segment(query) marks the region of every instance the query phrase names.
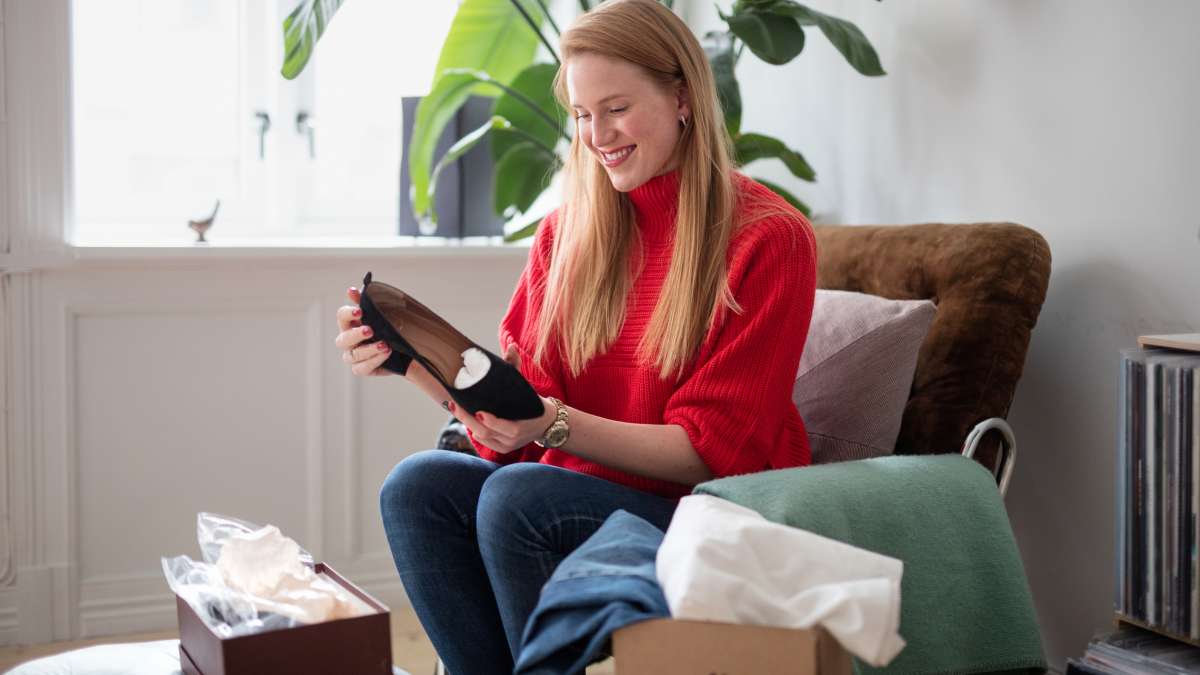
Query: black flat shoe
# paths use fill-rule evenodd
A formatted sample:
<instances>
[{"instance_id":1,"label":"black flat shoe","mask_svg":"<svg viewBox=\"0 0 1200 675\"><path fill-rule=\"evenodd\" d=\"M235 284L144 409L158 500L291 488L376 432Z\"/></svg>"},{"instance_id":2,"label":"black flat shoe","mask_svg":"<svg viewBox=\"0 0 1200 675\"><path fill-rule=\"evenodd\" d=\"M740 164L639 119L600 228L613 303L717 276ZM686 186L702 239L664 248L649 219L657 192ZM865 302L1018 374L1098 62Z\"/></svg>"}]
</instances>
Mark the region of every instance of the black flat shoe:
<instances>
[{"instance_id":1,"label":"black flat shoe","mask_svg":"<svg viewBox=\"0 0 1200 675\"><path fill-rule=\"evenodd\" d=\"M470 340L447 322L403 291L385 283L372 281L372 275L369 271L364 278L361 293L362 322L374 331L375 341L384 341L392 348L392 354L381 367L403 375L413 359L418 360L442 385L458 405L472 415L481 410L503 419L513 420L530 419L542 416L545 411L540 397L517 369L495 354ZM453 384L464 365L463 353L472 347L487 357L488 367L481 379L459 390Z\"/></svg>"}]
</instances>

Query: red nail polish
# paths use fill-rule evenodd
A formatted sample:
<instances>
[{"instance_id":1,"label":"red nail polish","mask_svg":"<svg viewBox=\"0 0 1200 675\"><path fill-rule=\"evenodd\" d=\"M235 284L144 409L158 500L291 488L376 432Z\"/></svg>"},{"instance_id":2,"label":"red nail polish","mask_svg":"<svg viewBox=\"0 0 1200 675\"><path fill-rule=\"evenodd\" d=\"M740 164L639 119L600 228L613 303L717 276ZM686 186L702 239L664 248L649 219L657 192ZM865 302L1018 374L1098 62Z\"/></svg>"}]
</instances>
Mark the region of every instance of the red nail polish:
<instances>
[{"instance_id":1,"label":"red nail polish","mask_svg":"<svg viewBox=\"0 0 1200 675\"><path fill-rule=\"evenodd\" d=\"M456 411L456 404L452 401L448 401L449 410L452 412Z\"/></svg>"},{"instance_id":2,"label":"red nail polish","mask_svg":"<svg viewBox=\"0 0 1200 675\"><path fill-rule=\"evenodd\" d=\"M352 315L357 317L362 315L361 309L355 309L352 311Z\"/></svg>"},{"instance_id":3,"label":"red nail polish","mask_svg":"<svg viewBox=\"0 0 1200 675\"><path fill-rule=\"evenodd\" d=\"M367 326L363 328L363 335L366 337L370 337L373 333L372 329L368 326Z\"/></svg>"}]
</instances>

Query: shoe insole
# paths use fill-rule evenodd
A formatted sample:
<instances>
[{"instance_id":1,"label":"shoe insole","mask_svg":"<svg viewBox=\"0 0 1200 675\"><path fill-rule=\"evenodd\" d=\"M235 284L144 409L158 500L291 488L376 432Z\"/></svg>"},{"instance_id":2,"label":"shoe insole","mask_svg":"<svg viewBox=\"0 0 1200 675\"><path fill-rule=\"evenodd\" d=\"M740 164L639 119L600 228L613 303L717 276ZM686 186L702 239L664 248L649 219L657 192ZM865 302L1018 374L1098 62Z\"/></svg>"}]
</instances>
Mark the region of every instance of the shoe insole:
<instances>
[{"instance_id":1,"label":"shoe insole","mask_svg":"<svg viewBox=\"0 0 1200 675\"><path fill-rule=\"evenodd\" d=\"M399 289L381 282L372 282L367 290L376 307L392 326L410 345L436 368L443 384L452 385L463 364L462 352L474 345L468 339L423 305Z\"/></svg>"}]
</instances>

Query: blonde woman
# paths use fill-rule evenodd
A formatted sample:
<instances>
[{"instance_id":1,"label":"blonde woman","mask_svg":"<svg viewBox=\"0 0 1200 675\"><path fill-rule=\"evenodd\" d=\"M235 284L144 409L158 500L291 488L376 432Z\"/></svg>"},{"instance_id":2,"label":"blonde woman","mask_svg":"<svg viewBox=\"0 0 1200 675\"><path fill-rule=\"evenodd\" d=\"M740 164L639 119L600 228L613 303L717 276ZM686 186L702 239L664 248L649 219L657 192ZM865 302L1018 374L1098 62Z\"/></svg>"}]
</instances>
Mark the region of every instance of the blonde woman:
<instances>
[{"instance_id":1,"label":"blonde woman","mask_svg":"<svg viewBox=\"0 0 1200 675\"><path fill-rule=\"evenodd\" d=\"M525 623L554 567L619 508L666 528L678 499L699 482L719 477L809 464L810 451L803 423L790 395L813 309L816 270L815 243L808 220L773 193L734 170L713 76L699 44L682 20L653 0L613 0L580 17L561 39L563 64L555 84L558 100L574 116L576 131L566 163L564 204L541 223L499 331L500 348L543 398L542 418L515 422L451 410L465 425L479 457L439 450L418 452L398 463L381 490L381 510L391 550L407 595L441 658L453 675L511 673ZM378 374L389 353L367 344L352 304L339 309L340 344L358 375ZM416 361L405 375L440 403L450 398Z\"/></svg>"}]
</instances>

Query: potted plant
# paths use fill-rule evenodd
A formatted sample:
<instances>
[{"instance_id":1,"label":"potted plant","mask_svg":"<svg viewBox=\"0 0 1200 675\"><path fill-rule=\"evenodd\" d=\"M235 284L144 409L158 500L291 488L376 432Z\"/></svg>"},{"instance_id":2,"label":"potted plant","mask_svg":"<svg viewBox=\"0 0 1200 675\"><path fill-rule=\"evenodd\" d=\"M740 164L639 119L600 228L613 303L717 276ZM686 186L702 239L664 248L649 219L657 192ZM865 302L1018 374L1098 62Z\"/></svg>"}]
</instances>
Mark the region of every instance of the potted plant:
<instances>
[{"instance_id":1,"label":"potted plant","mask_svg":"<svg viewBox=\"0 0 1200 675\"><path fill-rule=\"evenodd\" d=\"M413 210L418 220L438 217L432 206L438 172L487 139L494 167L493 210L517 225L504 239L514 241L532 235L540 219L526 213L562 165L560 141L571 141L564 111L557 105L550 87L560 62L550 37L561 35L543 0L462 0L440 53L433 85L418 107L408 154ZM704 43L716 80L736 163L741 166L763 159L779 159L796 178L812 182L817 176L802 154L770 136L741 129L743 104L735 70L746 49L770 65L785 65L803 51L808 29L818 28L856 71L867 76L884 76L876 51L856 25L790 0L735 0L728 12L717 10L728 29L705 34ZM292 79L302 71L324 30L344 0L302 0L283 22L285 59L281 74ZM435 163L435 146L447 124L472 94L494 98L491 119L464 135ZM780 185L755 178L809 216L812 210ZM545 48L551 62L535 62L539 45ZM592 0L578 0L580 11L590 11ZM659 0L670 7L674 0Z\"/></svg>"}]
</instances>

